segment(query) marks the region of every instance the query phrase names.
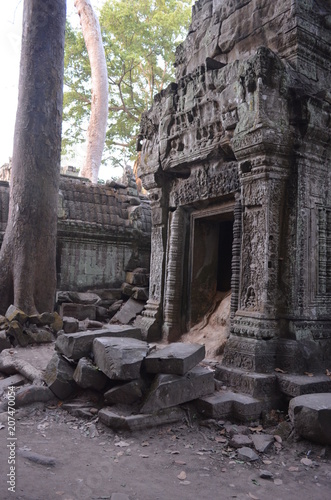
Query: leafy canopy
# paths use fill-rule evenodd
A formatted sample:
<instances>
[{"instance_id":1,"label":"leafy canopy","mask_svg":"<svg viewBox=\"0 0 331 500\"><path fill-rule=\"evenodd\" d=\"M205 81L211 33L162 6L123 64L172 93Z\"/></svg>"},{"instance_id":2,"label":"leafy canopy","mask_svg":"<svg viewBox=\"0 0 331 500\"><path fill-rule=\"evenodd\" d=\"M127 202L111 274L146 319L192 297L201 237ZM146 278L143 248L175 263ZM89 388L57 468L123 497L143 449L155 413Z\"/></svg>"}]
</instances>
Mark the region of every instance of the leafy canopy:
<instances>
[{"instance_id":1,"label":"leafy canopy","mask_svg":"<svg viewBox=\"0 0 331 500\"><path fill-rule=\"evenodd\" d=\"M110 161L114 166L119 162L118 157L129 159L135 155L135 146L141 114L151 106L154 95L167 86L174 78L175 47L185 38L191 15L191 0L106 0L99 13L99 19L107 62L109 85L109 115L106 142L107 153L104 161ZM85 140L91 100L91 75L88 57L81 31L75 29L67 22L65 53L64 133L63 142L64 152L68 153L73 145Z\"/></svg>"}]
</instances>

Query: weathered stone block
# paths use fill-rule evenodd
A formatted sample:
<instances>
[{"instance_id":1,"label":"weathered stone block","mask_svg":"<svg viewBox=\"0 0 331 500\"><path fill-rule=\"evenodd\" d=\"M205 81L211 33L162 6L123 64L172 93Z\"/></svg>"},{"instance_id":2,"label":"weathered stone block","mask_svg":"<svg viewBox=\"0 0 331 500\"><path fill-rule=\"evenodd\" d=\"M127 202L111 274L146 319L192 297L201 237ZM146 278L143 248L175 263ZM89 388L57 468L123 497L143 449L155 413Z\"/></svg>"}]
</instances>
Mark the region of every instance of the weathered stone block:
<instances>
[{"instance_id":1,"label":"weathered stone block","mask_svg":"<svg viewBox=\"0 0 331 500\"><path fill-rule=\"evenodd\" d=\"M205 416L211 418L225 418L231 416L243 422L248 422L259 417L264 406L262 401L243 394L234 393L230 391L220 391L220 392L199 399L196 403L197 409Z\"/></svg>"},{"instance_id":2,"label":"weathered stone block","mask_svg":"<svg viewBox=\"0 0 331 500\"><path fill-rule=\"evenodd\" d=\"M108 408L104 408L99 411L98 415L101 422L113 429L120 429L134 431L166 424L170 424L182 420L185 416L185 412L180 408L168 408L154 413L133 415L124 416L114 412Z\"/></svg>"},{"instance_id":3,"label":"weathered stone block","mask_svg":"<svg viewBox=\"0 0 331 500\"><path fill-rule=\"evenodd\" d=\"M152 385L151 389L141 409L142 413L146 413L174 406L200 398L205 395L212 393L214 389L214 383L213 372L206 368L197 366L183 376L166 374L159 374Z\"/></svg>"},{"instance_id":4,"label":"weathered stone block","mask_svg":"<svg viewBox=\"0 0 331 500\"><path fill-rule=\"evenodd\" d=\"M325 445L331 445L331 393L319 393L317 394L309 394L296 397L291 400L289 406L289 415L296 431L304 438Z\"/></svg>"},{"instance_id":5,"label":"weathered stone block","mask_svg":"<svg viewBox=\"0 0 331 500\"><path fill-rule=\"evenodd\" d=\"M0 352L11 347L11 344L9 338L7 337L6 332L5 330L1 330L0 333Z\"/></svg>"},{"instance_id":6,"label":"weathered stone block","mask_svg":"<svg viewBox=\"0 0 331 500\"><path fill-rule=\"evenodd\" d=\"M251 446L252 444L252 440L250 436L242 434L236 434L230 439L229 444L229 445L235 448L240 448L244 446Z\"/></svg>"},{"instance_id":7,"label":"weathered stone block","mask_svg":"<svg viewBox=\"0 0 331 500\"><path fill-rule=\"evenodd\" d=\"M1 380L0 381L0 393L1 393L11 386L18 386L22 385L26 382L26 378L20 374L16 374Z\"/></svg>"},{"instance_id":8,"label":"weathered stone block","mask_svg":"<svg viewBox=\"0 0 331 500\"><path fill-rule=\"evenodd\" d=\"M264 453L268 452L271 448L274 441L274 437L273 435L265 434L254 434L253 436L252 434L252 439L255 449L259 452Z\"/></svg>"},{"instance_id":9,"label":"weathered stone block","mask_svg":"<svg viewBox=\"0 0 331 500\"><path fill-rule=\"evenodd\" d=\"M74 367L60 355L55 353L52 357L47 366L45 371L44 378L45 381L50 390L60 399L64 399L68 397L74 393L77 388L76 384L73 378L74 371Z\"/></svg>"},{"instance_id":10,"label":"weathered stone block","mask_svg":"<svg viewBox=\"0 0 331 500\"><path fill-rule=\"evenodd\" d=\"M132 298L139 301L144 301L146 302L149 298L149 288L145 287L134 287L132 290Z\"/></svg>"},{"instance_id":11,"label":"weathered stone block","mask_svg":"<svg viewBox=\"0 0 331 500\"><path fill-rule=\"evenodd\" d=\"M71 317L64 316L63 319L63 328L64 332L68 334L77 332L79 328L79 323L78 319Z\"/></svg>"},{"instance_id":12,"label":"weathered stone block","mask_svg":"<svg viewBox=\"0 0 331 500\"><path fill-rule=\"evenodd\" d=\"M29 343L49 343L53 341L54 339L53 335L51 331L44 328L39 328L35 325L31 325L31 327L26 329L25 329L24 333L28 336L29 340Z\"/></svg>"},{"instance_id":13,"label":"weathered stone block","mask_svg":"<svg viewBox=\"0 0 331 500\"><path fill-rule=\"evenodd\" d=\"M93 351L95 363L110 379L117 380L131 380L139 378L141 365L148 352L149 348L148 343L132 338L110 338L103 337L94 339L93 344Z\"/></svg>"},{"instance_id":14,"label":"weathered stone block","mask_svg":"<svg viewBox=\"0 0 331 500\"><path fill-rule=\"evenodd\" d=\"M141 313L145 306L145 303L134 299L131 297L121 308L115 315L112 319L110 323L118 322L122 324L128 324L135 319L137 315Z\"/></svg>"},{"instance_id":15,"label":"weathered stone block","mask_svg":"<svg viewBox=\"0 0 331 500\"><path fill-rule=\"evenodd\" d=\"M305 375L299 375L277 374L278 381L279 387L282 393L288 396L294 397L306 394L316 393L331 392L331 380L328 376L324 375L315 375L312 377Z\"/></svg>"},{"instance_id":16,"label":"weathered stone block","mask_svg":"<svg viewBox=\"0 0 331 500\"><path fill-rule=\"evenodd\" d=\"M140 286L144 287L148 286L149 278L149 276L147 272L147 269L142 268L138 268L134 270L134 271L126 273L126 282L132 285L136 286Z\"/></svg>"},{"instance_id":17,"label":"weathered stone block","mask_svg":"<svg viewBox=\"0 0 331 500\"><path fill-rule=\"evenodd\" d=\"M137 339L141 338L141 333L140 329L134 327L121 325L110 325L100 330L81 332L65 335L60 335L57 339L54 348L68 357L76 360L89 355L92 350L93 339L100 337L124 337Z\"/></svg>"},{"instance_id":18,"label":"weathered stone block","mask_svg":"<svg viewBox=\"0 0 331 500\"><path fill-rule=\"evenodd\" d=\"M124 404L128 405L132 404L136 402L143 396L142 387L143 383L140 379L138 380L134 380L127 383L122 384L112 388L104 393L104 400L106 404Z\"/></svg>"},{"instance_id":19,"label":"weathered stone block","mask_svg":"<svg viewBox=\"0 0 331 500\"><path fill-rule=\"evenodd\" d=\"M14 320L10 322L8 330L7 329L7 334L10 339L11 342L14 346L19 345L23 347L25 347L29 344L30 340L28 335L23 331L23 327L22 326L18 321Z\"/></svg>"},{"instance_id":20,"label":"weathered stone block","mask_svg":"<svg viewBox=\"0 0 331 500\"><path fill-rule=\"evenodd\" d=\"M69 317L73 317L79 320L83 320L87 318L94 320L96 319L96 305L86 304L63 303L60 307L60 316L63 317L67 316Z\"/></svg>"},{"instance_id":21,"label":"weathered stone block","mask_svg":"<svg viewBox=\"0 0 331 500\"><path fill-rule=\"evenodd\" d=\"M73 374L73 378L77 384L81 387L85 389L90 388L95 390L100 391L104 388L108 380L105 374L102 372L94 365L90 359L86 358L80 358L76 368Z\"/></svg>"},{"instance_id":22,"label":"weathered stone block","mask_svg":"<svg viewBox=\"0 0 331 500\"><path fill-rule=\"evenodd\" d=\"M205 355L205 349L204 345L196 344L173 343L160 350L154 351L147 356L144 362L144 365L148 373L158 373L184 375L186 373L204 359Z\"/></svg>"},{"instance_id":23,"label":"weathered stone block","mask_svg":"<svg viewBox=\"0 0 331 500\"><path fill-rule=\"evenodd\" d=\"M14 305L10 305L7 310L5 314L5 318L10 322L13 321L17 321L21 324L23 324L28 320L28 316L21 310L15 306Z\"/></svg>"},{"instance_id":24,"label":"weathered stone block","mask_svg":"<svg viewBox=\"0 0 331 500\"><path fill-rule=\"evenodd\" d=\"M48 387L42 386L33 385L29 385L21 388L16 392L15 399L15 404L16 408L18 408L30 404L38 402L46 402L54 399L54 393Z\"/></svg>"},{"instance_id":25,"label":"weathered stone block","mask_svg":"<svg viewBox=\"0 0 331 500\"><path fill-rule=\"evenodd\" d=\"M223 366L218 364L215 370L215 379L221 381L224 386L231 387L232 391L248 394L256 398L262 397L264 398L273 396L277 390L277 378L275 374L250 373L243 369Z\"/></svg>"}]
</instances>

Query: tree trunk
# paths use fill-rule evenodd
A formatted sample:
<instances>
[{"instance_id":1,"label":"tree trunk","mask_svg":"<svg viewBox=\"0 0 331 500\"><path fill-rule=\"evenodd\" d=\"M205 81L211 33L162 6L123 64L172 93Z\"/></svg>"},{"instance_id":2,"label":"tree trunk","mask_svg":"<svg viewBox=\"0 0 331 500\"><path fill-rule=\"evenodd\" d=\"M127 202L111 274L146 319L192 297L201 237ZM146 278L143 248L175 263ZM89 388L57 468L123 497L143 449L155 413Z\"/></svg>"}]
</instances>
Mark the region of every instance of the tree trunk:
<instances>
[{"instance_id":1,"label":"tree trunk","mask_svg":"<svg viewBox=\"0 0 331 500\"><path fill-rule=\"evenodd\" d=\"M22 45L20 69L18 107L16 118L10 189L9 216L0 255L0 313L4 313L10 304L14 304L28 314L53 310L56 285L56 251L57 209L60 169L63 86L64 43L66 8L66 0L24 0Z\"/></svg>"},{"instance_id":2,"label":"tree trunk","mask_svg":"<svg viewBox=\"0 0 331 500\"><path fill-rule=\"evenodd\" d=\"M97 183L99 170L105 141L108 115L108 84L107 67L99 23L91 5L90 0L75 0L74 4L79 14L84 38L89 57L91 69L92 87L92 92L91 113L87 136L87 150L85 162L82 172L82 176L89 178L93 183Z\"/></svg>"}]
</instances>

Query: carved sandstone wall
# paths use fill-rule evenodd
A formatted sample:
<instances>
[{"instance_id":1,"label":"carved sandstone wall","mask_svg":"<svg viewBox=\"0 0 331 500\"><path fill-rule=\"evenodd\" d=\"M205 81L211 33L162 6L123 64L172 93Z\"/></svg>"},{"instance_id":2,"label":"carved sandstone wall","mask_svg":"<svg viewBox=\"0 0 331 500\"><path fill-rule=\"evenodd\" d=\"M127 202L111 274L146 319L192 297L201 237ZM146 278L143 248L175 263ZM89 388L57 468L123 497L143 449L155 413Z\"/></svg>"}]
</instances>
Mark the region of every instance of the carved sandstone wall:
<instances>
[{"instance_id":1,"label":"carved sandstone wall","mask_svg":"<svg viewBox=\"0 0 331 500\"><path fill-rule=\"evenodd\" d=\"M328 0L237 0L201 0L193 7L192 24L187 38L177 51L177 81L155 97L154 106L143 116L139 147L141 154L140 178L151 194L152 212L152 242L150 296L147 307L139 321L147 337L178 338L199 319L217 291L222 289L220 248L222 239L227 238L227 226L232 223L231 282L231 335L225 354L225 364L248 370L269 371L276 366L294 369L303 362L305 346L322 367L328 365L331 355L331 172L331 96L329 83L331 64L331 6Z\"/></svg>"}]
</instances>

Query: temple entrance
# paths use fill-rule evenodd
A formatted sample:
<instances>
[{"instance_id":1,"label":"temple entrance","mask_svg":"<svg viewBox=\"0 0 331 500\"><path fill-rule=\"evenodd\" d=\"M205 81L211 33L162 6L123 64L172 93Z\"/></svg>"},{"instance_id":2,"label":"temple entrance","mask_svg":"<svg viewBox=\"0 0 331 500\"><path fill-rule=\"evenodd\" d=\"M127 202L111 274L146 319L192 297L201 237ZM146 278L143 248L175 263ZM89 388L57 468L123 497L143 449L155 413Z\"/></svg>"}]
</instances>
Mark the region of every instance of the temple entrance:
<instances>
[{"instance_id":1,"label":"temple entrance","mask_svg":"<svg viewBox=\"0 0 331 500\"><path fill-rule=\"evenodd\" d=\"M231 276L233 229L233 210L208 214L203 212L192 215L192 223L191 266L190 293L190 305L189 328L200 322L212 307L214 303L216 296L220 299L231 291Z\"/></svg>"}]
</instances>

